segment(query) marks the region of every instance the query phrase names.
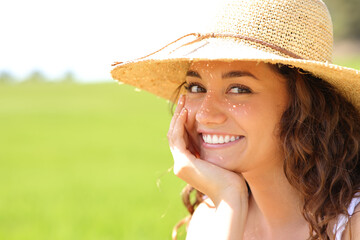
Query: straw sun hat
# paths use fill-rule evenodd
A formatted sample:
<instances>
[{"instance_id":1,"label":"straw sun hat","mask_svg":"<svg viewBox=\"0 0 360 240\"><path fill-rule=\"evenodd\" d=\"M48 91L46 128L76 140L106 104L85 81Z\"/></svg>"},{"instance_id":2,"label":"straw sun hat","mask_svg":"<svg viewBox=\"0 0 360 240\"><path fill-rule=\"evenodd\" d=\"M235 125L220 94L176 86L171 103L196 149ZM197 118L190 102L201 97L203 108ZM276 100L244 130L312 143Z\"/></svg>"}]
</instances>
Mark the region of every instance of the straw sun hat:
<instances>
[{"instance_id":1,"label":"straw sun hat","mask_svg":"<svg viewBox=\"0 0 360 240\"><path fill-rule=\"evenodd\" d=\"M300 68L331 83L351 102L360 110L360 71L332 64L333 39L331 18L325 4L320 0L232 0L227 2L216 17L213 25L208 30L198 33L191 33L167 45L158 51L136 60L123 63L119 62L114 64L115 68L111 72L113 78L119 81L147 91L164 98L170 100L173 93L180 84L185 81L185 76L191 62L207 60L233 61L237 60L252 61L259 61L271 63L280 63Z\"/></svg>"}]
</instances>

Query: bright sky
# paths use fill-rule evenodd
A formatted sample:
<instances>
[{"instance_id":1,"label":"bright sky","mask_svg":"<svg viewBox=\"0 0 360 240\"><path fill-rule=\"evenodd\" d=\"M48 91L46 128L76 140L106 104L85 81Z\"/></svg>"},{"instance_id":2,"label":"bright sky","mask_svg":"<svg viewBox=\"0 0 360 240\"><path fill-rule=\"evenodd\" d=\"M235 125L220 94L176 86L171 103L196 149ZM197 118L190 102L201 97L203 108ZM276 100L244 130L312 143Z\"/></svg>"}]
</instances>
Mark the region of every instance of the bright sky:
<instances>
[{"instance_id":1,"label":"bright sky","mask_svg":"<svg viewBox=\"0 0 360 240\"><path fill-rule=\"evenodd\" d=\"M19 78L23 78L35 70L39 70L51 78L61 78L66 71L73 71L76 77L83 81L111 80L110 73L111 63L142 56L157 49L181 36L194 31L206 23L194 23L194 20L202 19L204 15L215 10L217 5L210 0L84 0L9 0L0 2L0 72L7 71Z\"/></svg>"}]
</instances>

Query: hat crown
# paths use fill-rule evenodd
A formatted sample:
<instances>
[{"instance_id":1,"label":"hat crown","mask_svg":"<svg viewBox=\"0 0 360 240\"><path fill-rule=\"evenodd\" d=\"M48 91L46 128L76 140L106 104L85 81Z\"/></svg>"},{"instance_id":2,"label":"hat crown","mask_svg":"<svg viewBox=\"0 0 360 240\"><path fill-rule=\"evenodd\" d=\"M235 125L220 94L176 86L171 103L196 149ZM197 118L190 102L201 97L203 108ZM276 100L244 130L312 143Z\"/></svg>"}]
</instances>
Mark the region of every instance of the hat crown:
<instances>
[{"instance_id":1,"label":"hat crown","mask_svg":"<svg viewBox=\"0 0 360 240\"><path fill-rule=\"evenodd\" d=\"M217 17L214 26L210 27L210 32L217 33L236 34L256 39L279 47L296 54L304 59L326 62L332 62L333 42L333 28L331 18L328 10L325 4L320 0L231 0L226 2L225 6ZM261 44L254 42L246 42L259 49L267 51L274 51Z\"/></svg>"}]
</instances>

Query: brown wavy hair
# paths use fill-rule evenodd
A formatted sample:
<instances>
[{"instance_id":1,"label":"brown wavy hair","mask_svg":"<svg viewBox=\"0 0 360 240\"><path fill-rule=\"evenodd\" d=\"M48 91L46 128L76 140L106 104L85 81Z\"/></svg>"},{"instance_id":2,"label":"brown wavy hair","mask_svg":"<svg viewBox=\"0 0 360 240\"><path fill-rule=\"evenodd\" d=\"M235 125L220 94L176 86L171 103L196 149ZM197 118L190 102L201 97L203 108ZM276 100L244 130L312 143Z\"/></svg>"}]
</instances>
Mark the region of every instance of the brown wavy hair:
<instances>
[{"instance_id":1,"label":"brown wavy hair","mask_svg":"<svg viewBox=\"0 0 360 240\"><path fill-rule=\"evenodd\" d=\"M276 63L273 68L287 79L290 98L288 107L284 112L280 121L280 138L285 156L283 168L286 176L291 185L300 192L304 203L302 213L309 226L310 240L326 240L330 239L328 235L332 223L341 214L349 217L347 209L355 193L360 191L360 165L359 161L360 151L360 118L359 111L336 90L331 84L300 69ZM188 185L184 189L182 195L183 201L190 215L174 227L172 239L176 239L177 230L181 224L188 223L195 209L203 200L203 194L197 191ZM196 198L190 196L194 190Z\"/></svg>"}]
</instances>

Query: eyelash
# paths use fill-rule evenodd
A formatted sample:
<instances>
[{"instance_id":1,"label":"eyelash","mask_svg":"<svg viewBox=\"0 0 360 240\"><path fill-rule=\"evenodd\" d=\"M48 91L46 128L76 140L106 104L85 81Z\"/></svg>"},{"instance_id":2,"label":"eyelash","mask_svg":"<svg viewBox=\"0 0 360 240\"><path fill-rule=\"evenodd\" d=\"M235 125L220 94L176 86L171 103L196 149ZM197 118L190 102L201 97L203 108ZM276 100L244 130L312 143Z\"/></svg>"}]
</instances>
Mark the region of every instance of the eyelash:
<instances>
[{"instance_id":1,"label":"eyelash","mask_svg":"<svg viewBox=\"0 0 360 240\"><path fill-rule=\"evenodd\" d=\"M190 93L205 93L206 91L206 90L201 84L197 83L186 83L184 87ZM235 88L239 88L240 92L234 93L230 93L231 94L247 94L252 93L252 90L248 87L240 84L236 84L229 87L226 92L227 92L228 94L231 89ZM194 87L197 87L197 89L201 89L201 91L199 92L192 92L192 88Z\"/></svg>"}]
</instances>

